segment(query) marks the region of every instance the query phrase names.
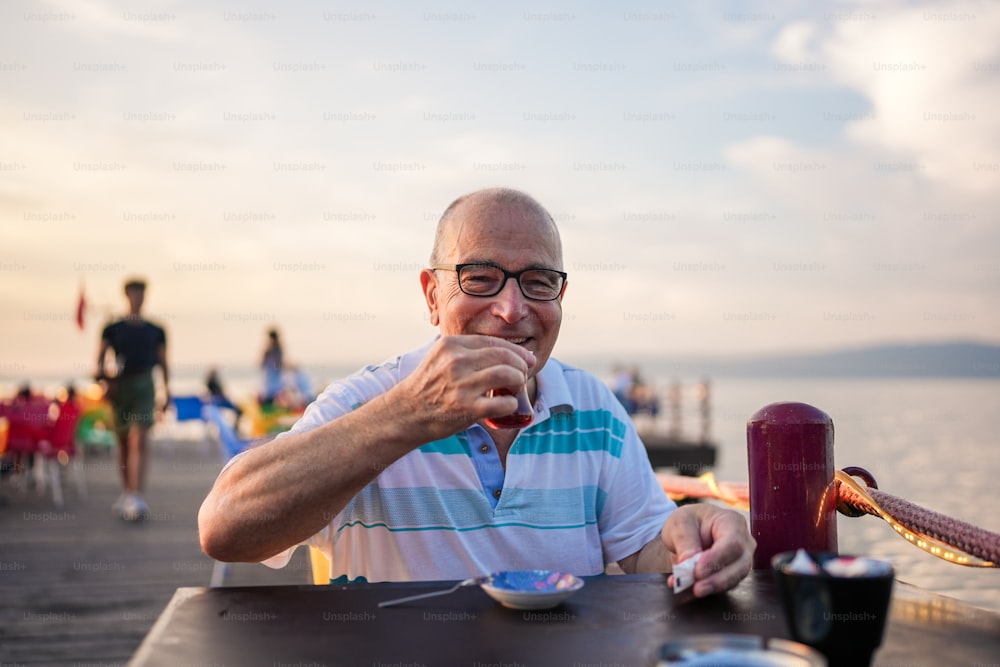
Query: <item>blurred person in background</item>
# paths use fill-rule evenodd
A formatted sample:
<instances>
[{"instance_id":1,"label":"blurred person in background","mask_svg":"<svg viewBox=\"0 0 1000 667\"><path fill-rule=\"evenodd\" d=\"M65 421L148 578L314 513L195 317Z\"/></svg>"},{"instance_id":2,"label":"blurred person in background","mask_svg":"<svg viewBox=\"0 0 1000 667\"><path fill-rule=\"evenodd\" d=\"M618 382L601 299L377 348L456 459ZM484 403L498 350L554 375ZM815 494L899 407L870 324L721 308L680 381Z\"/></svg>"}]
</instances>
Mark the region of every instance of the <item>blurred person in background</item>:
<instances>
[{"instance_id":1,"label":"blurred person in background","mask_svg":"<svg viewBox=\"0 0 1000 667\"><path fill-rule=\"evenodd\" d=\"M235 427L238 429L243 410L231 401L225 392L217 367L210 368L205 381L206 388L209 394L209 401L214 405L234 411L236 416L235 421Z\"/></svg>"},{"instance_id":2,"label":"blurred person in background","mask_svg":"<svg viewBox=\"0 0 1000 667\"><path fill-rule=\"evenodd\" d=\"M268 406L274 403L283 388L284 358L283 349L277 329L272 328L268 332L268 340L261 361L261 366L264 376L264 390L261 397L261 404Z\"/></svg>"},{"instance_id":3,"label":"blurred person in background","mask_svg":"<svg viewBox=\"0 0 1000 667\"><path fill-rule=\"evenodd\" d=\"M157 409L154 370L158 366L162 374L164 401L158 409L163 410L170 402L166 333L163 328L145 319L142 314L146 288L145 280L131 279L125 283L124 292L129 304L128 315L108 325L102 331L97 360L96 378L106 386L108 397L113 407L123 491L111 508L126 521L140 521L148 516L149 508L144 497L147 462L148 433L155 420ZM108 373L108 351L113 352L115 373Z\"/></svg>"}]
</instances>

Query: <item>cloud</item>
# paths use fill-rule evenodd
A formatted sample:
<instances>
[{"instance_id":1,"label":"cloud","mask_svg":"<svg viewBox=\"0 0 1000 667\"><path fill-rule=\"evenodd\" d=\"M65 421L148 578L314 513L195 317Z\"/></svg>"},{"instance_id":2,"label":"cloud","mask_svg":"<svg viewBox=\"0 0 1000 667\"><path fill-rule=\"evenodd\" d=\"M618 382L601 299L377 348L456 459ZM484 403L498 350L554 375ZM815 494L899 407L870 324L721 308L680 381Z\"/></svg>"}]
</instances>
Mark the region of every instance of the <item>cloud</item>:
<instances>
[{"instance_id":1,"label":"cloud","mask_svg":"<svg viewBox=\"0 0 1000 667\"><path fill-rule=\"evenodd\" d=\"M949 284L955 292L991 283L988 270L967 275L954 267L985 263L998 238L992 222L1000 183L1000 117L990 111L1000 105L1000 44L991 36L1000 33L1000 8L962 2L908 8L889 5L826 14L826 20L797 21L784 27L774 40L770 51L784 63L805 62L823 63L825 76L868 104L852 109L828 107L824 119L839 129L839 137L821 146L771 133L736 140L725 147L725 158L814 228L827 256L839 264L855 260L867 265L922 261L928 270L909 275L907 284L934 292ZM897 289L884 280L874 280L870 286Z\"/></svg>"},{"instance_id":2,"label":"cloud","mask_svg":"<svg viewBox=\"0 0 1000 667\"><path fill-rule=\"evenodd\" d=\"M178 14L173 11L174 2L146 3L139 5L114 3L109 0L43 0L41 4L45 8L36 12L39 16L63 16L73 23L74 30L80 28L93 39L127 37L157 41L175 41L184 35L177 23Z\"/></svg>"},{"instance_id":3,"label":"cloud","mask_svg":"<svg viewBox=\"0 0 1000 667\"><path fill-rule=\"evenodd\" d=\"M0 61L5 86L0 112L6 154L0 157L0 208L11 224L0 233L13 258L0 283L0 296L15 306L2 323L14 340L5 353L58 369L93 355L95 331L86 333L82 351L57 341L80 333L42 315L71 312L80 279L101 313L120 310L122 275L141 271L151 278L150 313L166 321L178 362L247 360L256 356L264 326L279 321L302 361L380 358L429 336L415 275L427 256L436 219L454 195L495 184L523 188L548 206L560 221L571 279L562 349L601 354L627 345L635 350L749 351L955 332L991 336L1000 271L995 261L999 140L991 109L997 107L997 9L968 5L839 4L835 9L787 2L747 13L712 2L665 12L653 2L627 10L573 9L571 20L552 20L499 5L468 19L443 11L334 13L312 6L272 12L234 9L231 2L163 3L134 19L110 1L47 4L41 14L0 26L11 55ZM915 62L929 68L911 71L897 65Z\"/></svg>"},{"instance_id":4,"label":"cloud","mask_svg":"<svg viewBox=\"0 0 1000 667\"><path fill-rule=\"evenodd\" d=\"M772 45L771 51L774 56L783 62L790 63L805 61L811 59L816 53L816 40L819 31L816 23L808 21L796 21L787 25L782 29Z\"/></svg>"},{"instance_id":5,"label":"cloud","mask_svg":"<svg viewBox=\"0 0 1000 667\"><path fill-rule=\"evenodd\" d=\"M996 191L1000 174L1000 117L994 111L1000 104L1000 13L1000 5L964 2L927 4L917 7L882 7L870 11L858 5L858 11L824 26L815 21L794 23L784 28L776 40L772 52L787 63L802 59L824 62L833 81L859 92L871 105L870 113L848 124L845 137L888 162L909 162L923 178L961 192L982 194Z\"/></svg>"}]
</instances>

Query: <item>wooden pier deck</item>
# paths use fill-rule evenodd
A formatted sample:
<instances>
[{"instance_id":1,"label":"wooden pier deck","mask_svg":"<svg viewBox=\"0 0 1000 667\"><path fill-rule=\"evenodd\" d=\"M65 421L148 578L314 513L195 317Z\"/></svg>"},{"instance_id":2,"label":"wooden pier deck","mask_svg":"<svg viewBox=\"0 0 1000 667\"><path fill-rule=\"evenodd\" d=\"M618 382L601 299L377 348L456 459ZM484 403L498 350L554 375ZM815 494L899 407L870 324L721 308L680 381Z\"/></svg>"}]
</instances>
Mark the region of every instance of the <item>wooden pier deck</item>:
<instances>
[{"instance_id":1,"label":"wooden pier deck","mask_svg":"<svg viewBox=\"0 0 1000 667\"><path fill-rule=\"evenodd\" d=\"M88 497L79 497L71 474L64 474L64 507L55 507L50 493L43 497L30 487L24 492L7 476L0 481L0 665L102 665L125 665L179 586L209 586L214 562L201 552L197 537L196 516L201 502L222 466L217 442L207 439L157 440L152 443L147 498L152 514L144 523L129 524L112 515L110 507L120 491L116 468L109 452L88 453L84 465ZM225 586L300 584L311 580L306 550L299 550L287 568L277 571L255 564L232 565Z\"/></svg>"},{"instance_id":2,"label":"wooden pier deck","mask_svg":"<svg viewBox=\"0 0 1000 667\"><path fill-rule=\"evenodd\" d=\"M651 465L656 469L671 468L679 474L691 476L696 476L710 470L715 466L717 457L717 447L715 443L704 441L688 441L665 436L660 436L647 434L642 436Z\"/></svg>"}]
</instances>

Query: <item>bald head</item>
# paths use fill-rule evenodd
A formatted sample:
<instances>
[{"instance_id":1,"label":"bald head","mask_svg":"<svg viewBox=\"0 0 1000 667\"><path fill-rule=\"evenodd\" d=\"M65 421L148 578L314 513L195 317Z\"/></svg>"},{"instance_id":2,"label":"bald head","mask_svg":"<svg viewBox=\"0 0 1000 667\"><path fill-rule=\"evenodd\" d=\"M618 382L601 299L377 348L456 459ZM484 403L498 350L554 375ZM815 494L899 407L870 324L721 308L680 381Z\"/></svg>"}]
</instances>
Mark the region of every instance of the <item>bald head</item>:
<instances>
[{"instance_id":1,"label":"bald head","mask_svg":"<svg viewBox=\"0 0 1000 667\"><path fill-rule=\"evenodd\" d=\"M495 216L503 215L522 220L524 225L535 225L539 243L549 243L559 261L558 269L562 267L562 253L560 236L554 220L545 208L535 199L523 192L507 188L489 188L462 195L448 206L438 223L431 258L431 266L445 262L459 245L466 225L481 224Z\"/></svg>"}]
</instances>

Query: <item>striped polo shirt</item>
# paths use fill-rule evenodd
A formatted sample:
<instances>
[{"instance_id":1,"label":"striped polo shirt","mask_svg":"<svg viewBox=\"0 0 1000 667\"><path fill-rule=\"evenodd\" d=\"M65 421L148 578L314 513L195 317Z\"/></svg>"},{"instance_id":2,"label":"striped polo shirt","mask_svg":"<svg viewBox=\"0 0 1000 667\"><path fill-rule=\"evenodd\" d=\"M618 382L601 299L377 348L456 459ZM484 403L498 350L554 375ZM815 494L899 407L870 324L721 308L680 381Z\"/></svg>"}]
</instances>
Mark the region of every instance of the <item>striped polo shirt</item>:
<instances>
[{"instance_id":1,"label":"striped polo shirt","mask_svg":"<svg viewBox=\"0 0 1000 667\"><path fill-rule=\"evenodd\" d=\"M643 446L622 406L604 384L589 373L550 359L536 377L538 386L533 423L519 432L508 454L505 471L487 431L477 424L451 437L422 445L390 465L345 506L322 531L305 542L321 549L331 561L330 579L335 582L370 581L459 580L491 572L514 569L551 569L582 575L601 574L607 565L633 554L659 535L666 518L675 507L656 481ZM431 345L364 369L326 388L291 431L304 432L339 417L388 390L417 367ZM283 567L289 560L294 547L264 561L268 566Z\"/></svg>"}]
</instances>

